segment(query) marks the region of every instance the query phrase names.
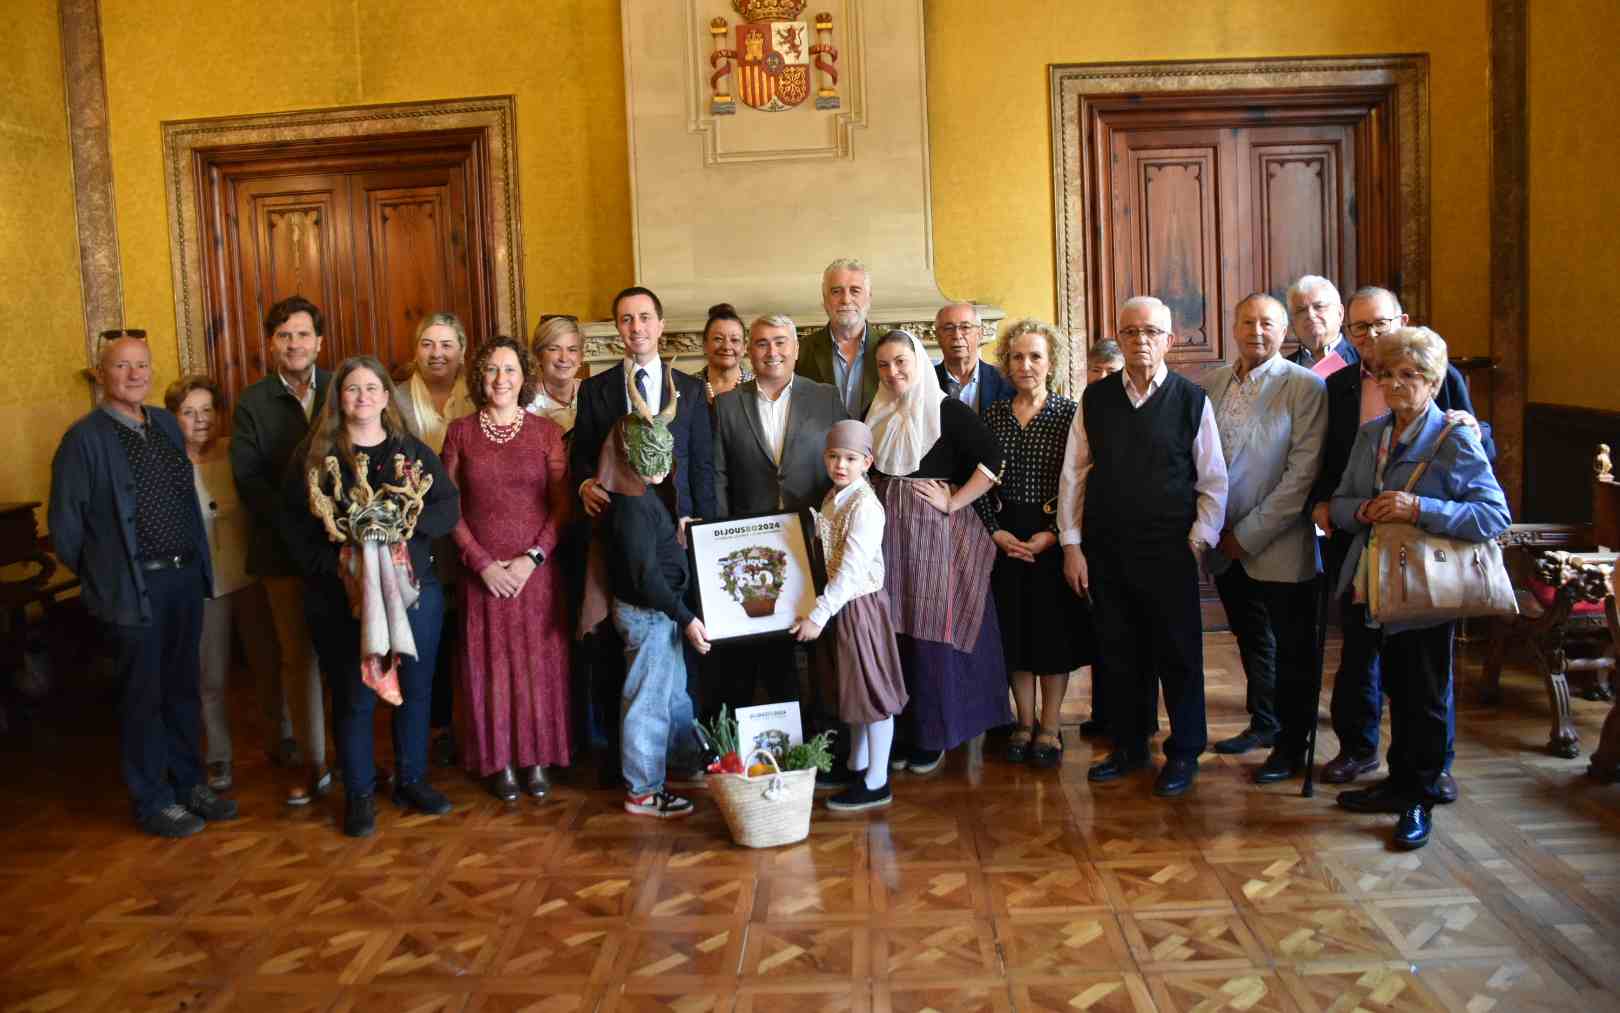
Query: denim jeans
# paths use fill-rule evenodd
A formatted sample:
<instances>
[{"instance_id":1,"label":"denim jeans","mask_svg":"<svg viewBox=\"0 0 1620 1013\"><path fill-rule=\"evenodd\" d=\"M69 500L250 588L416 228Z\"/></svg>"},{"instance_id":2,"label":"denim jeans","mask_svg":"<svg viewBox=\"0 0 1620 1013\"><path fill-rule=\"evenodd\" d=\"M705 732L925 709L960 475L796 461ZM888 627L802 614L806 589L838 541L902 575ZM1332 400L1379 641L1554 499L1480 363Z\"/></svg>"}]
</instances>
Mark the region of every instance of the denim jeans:
<instances>
[{"instance_id":1,"label":"denim jeans","mask_svg":"<svg viewBox=\"0 0 1620 1013\"><path fill-rule=\"evenodd\" d=\"M687 689L682 635L675 622L662 612L614 600L612 620L624 643L626 674L621 702L621 769L631 794L643 795L663 787L668 765L695 757L696 742L692 726L695 711Z\"/></svg>"},{"instance_id":2,"label":"denim jeans","mask_svg":"<svg viewBox=\"0 0 1620 1013\"><path fill-rule=\"evenodd\" d=\"M142 821L177 801L187 801L192 788L204 780L200 750L201 724L199 692L201 627L205 589L199 564L193 563L182 568L148 571L145 578L152 619L146 626L107 625L106 629L114 654L115 671L120 687L119 707L121 771L130 793L135 818Z\"/></svg>"},{"instance_id":3,"label":"denim jeans","mask_svg":"<svg viewBox=\"0 0 1620 1013\"><path fill-rule=\"evenodd\" d=\"M1335 679L1331 700L1332 725L1344 752L1359 759L1376 758L1378 750L1384 690L1380 659L1385 637L1381 630L1367 627L1365 606L1354 604L1348 594L1340 598L1343 645L1340 668ZM1445 685L1446 729L1444 769L1449 771L1454 757L1455 735L1455 694L1453 681Z\"/></svg>"},{"instance_id":4,"label":"denim jeans","mask_svg":"<svg viewBox=\"0 0 1620 1013\"><path fill-rule=\"evenodd\" d=\"M309 585L305 608L321 668L331 681L337 748L346 792L355 795L371 794L375 781L373 714L379 697L361 680L359 652L360 632L340 583L325 580ZM403 700L391 716L397 786L407 785L425 779L434 673L445 608L444 591L436 576L430 572L422 577L419 600L407 613L419 657L399 659L399 685Z\"/></svg>"}]
</instances>

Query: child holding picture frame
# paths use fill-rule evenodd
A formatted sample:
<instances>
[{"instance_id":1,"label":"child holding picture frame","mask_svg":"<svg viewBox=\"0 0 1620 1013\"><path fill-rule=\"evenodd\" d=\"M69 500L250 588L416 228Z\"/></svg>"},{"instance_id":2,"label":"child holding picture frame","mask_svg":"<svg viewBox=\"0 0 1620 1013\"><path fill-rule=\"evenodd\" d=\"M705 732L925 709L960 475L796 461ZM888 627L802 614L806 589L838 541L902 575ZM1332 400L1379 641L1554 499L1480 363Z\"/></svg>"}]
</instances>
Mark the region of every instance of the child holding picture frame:
<instances>
[{"instance_id":1,"label":"child holding picture frame","mask_svg":"<svg viewBox=\"0 0 1620 1013\"><path fill-rule=\"evenodd\" d=\"M850 725L852 742L847 767L855 776L852 786L827 801L829 810L851 812L890 805L889 760L894 737L894 718L908 702L884 582L883 541L885 517L881 502L865 476L873 463L872 431L860 420L844 420L832 426L826 439L824 461L833 485L817 514L817 529L827 561L827 584L808 615L799 616L791 631L798 641L815 640L836 617L831 643L816 652L817 666L830 671L824 683L837 686L838 716Z\"/></svg>"}]
</instances>

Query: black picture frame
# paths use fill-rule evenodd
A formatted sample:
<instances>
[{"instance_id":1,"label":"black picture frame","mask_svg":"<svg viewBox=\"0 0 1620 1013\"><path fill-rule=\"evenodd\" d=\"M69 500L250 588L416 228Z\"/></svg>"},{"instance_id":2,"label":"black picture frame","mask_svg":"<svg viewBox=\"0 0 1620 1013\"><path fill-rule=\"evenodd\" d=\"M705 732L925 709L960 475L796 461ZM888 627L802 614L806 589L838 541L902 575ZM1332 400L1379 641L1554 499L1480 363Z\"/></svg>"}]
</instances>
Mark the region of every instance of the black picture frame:
<instances>
[{"instance_id":1,"label":"black picture frame","mask_svg":"<svg viewBox=\"0 0 1620 1013\"><path fill-rule=\"evenodd\" d=\"M697 521L687 527L687 551L692 577L694 611L704 623L711 644L730 646L785 638L797 613L793 604L777 593L769 617L747 615L742 601L722 588L720 568L725 555L751 548L779 549L788 553L786 565L799 575L797 581L790 575L784 576L783 585L803 591L807 577L810 602L825 589L827 578L825 560L817 535L813 512L808 507L797 511L773 511L741 515L721 521ZM795 557L791 547L796 536L803 547L803 557ZM780 524L782 533L757 530L763 525ZM756 539L754 546L742 544L738 539L751 536ZM730 542L724 555L717 552L721 541Z\"/></svg>"}]
</instances>

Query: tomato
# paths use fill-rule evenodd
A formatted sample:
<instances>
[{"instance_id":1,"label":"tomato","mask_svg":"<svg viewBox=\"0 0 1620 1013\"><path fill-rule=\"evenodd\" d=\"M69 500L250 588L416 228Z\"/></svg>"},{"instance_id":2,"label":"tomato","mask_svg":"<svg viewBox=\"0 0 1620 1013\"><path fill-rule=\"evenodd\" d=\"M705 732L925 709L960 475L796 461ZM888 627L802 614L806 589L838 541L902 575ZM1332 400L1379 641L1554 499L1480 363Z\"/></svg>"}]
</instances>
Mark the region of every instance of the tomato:
<instances>
[{"instance_id":1,"label":"tomato","mask_svg":"<svg viewBox=\"0 0 1620 1013\"><path fill-rule=\"evenodd\" d=\"M740 757L734 750L725 754L721 760L721 770L726 773L740 774L744 772L744 766Z\"/></svg>"}]
</instances>

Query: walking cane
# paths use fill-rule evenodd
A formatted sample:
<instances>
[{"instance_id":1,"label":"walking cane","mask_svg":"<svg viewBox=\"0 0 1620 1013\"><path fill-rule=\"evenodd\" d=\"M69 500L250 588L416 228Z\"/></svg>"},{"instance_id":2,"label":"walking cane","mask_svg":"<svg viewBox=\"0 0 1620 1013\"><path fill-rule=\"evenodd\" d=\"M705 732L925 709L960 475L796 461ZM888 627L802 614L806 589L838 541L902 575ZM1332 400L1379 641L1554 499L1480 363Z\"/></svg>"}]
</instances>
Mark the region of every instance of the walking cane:
<instances>
[{"instance_id":1,"label":"walking cane","mask_svg":"<svg viewBox=\"0 0 1620 1013\"><path fill-rule=\"evenodd\" d=\"M1329 601L1328 576L1325 571L1316 575L1315 600L1316 604L1314 686L1310 699L1310 717L1308 730L1304 775L1301 796L1310 799L1314 794L1314 759L1317 740L1318 714L1325 662L1325 647L1327 620L1327 609Z\"/></svg>"}]
</instances>

